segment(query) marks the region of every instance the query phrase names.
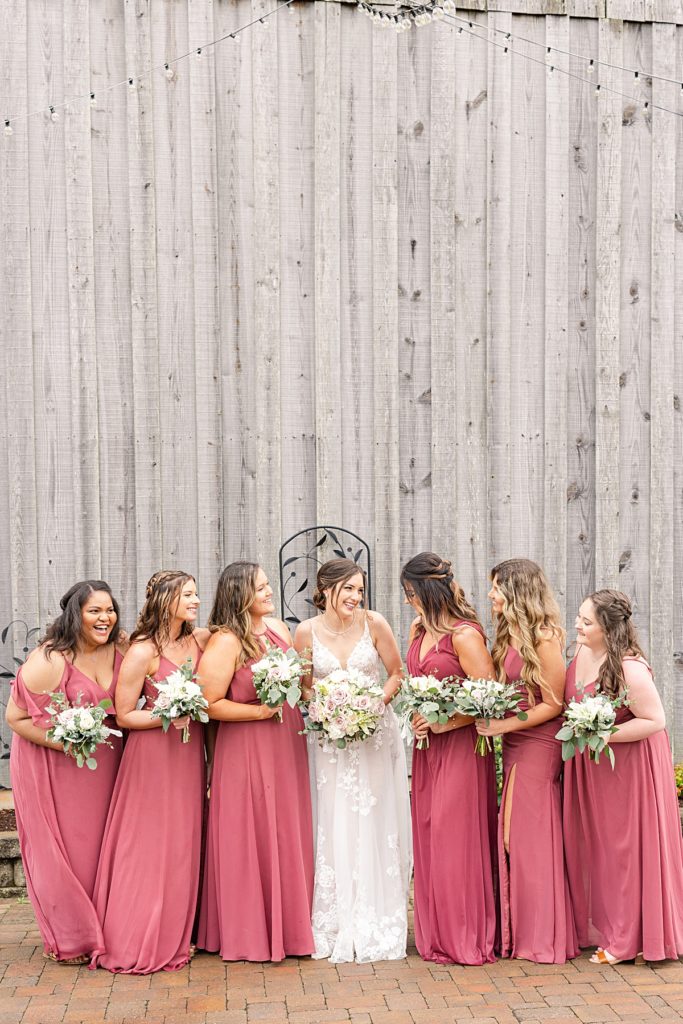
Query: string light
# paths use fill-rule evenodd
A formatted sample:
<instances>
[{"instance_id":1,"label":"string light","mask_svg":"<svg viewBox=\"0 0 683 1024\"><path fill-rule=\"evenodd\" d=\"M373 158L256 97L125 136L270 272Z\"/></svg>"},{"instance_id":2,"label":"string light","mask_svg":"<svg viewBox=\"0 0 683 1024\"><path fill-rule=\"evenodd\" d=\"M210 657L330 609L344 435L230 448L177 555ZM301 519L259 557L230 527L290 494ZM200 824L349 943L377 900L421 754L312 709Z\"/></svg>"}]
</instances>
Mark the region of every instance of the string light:
<instances>
[{"instance_id":1,"label":"string light","mask_svg":"<svg viewBox=\"0 0 683 1024\"><path fill-rule=\"evenodd\" d=\"M176 64L194 54L201 57L202 50L214 47L228 38L239 42L239 35L259 22L266 27L268 18L291 5L295 0L284 0L279 5L260 17L255 18L236 29L186 53L180 54L171 60L149 68L140 75L133 77L129 76L122 81L113 83L100 91L104 93L110 92L126 84L132 91L145 79L157 72L163 71L170 82L174 77L174 71L170 64ZM54 123L60 119L59 109L67 111L76 104L89 102L92 107L96 106L96 97L94 92L90 91L85 95L24 113L4 117L4 133L7 137L13 134L13 123L20 122L47 112Z\"/></svg>"}]
</instances>

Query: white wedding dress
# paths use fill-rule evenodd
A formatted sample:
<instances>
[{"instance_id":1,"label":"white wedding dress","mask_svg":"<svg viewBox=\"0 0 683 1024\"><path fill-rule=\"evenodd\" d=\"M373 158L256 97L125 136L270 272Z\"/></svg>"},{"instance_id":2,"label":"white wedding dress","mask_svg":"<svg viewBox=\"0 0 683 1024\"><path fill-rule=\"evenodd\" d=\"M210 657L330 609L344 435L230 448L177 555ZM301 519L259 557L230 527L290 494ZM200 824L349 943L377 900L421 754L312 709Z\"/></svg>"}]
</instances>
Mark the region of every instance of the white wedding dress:
<instances>
[{"instance_id":1,"label":"white wedding dress","mask_svg":"<svg viewBox=\"0 0 683 1024\"><path fill-rule=\"evenodd\" d=\"M408 894L412 864L411 825L406 758L396 715L388 705L376 734L341 749L329 745L323 749L315 736L309 736L315 854L315 873L312 923L317 958L327 958L336 963L352 961L364 962L399 959L406 955ZM364 633L348 659L348 666L367 675L374 685L380 685L380 661L366 621ZM318 679L341 667L338 658L321 642L313 628L312 654L313 676Z\"/></svg>"}]
</instances>

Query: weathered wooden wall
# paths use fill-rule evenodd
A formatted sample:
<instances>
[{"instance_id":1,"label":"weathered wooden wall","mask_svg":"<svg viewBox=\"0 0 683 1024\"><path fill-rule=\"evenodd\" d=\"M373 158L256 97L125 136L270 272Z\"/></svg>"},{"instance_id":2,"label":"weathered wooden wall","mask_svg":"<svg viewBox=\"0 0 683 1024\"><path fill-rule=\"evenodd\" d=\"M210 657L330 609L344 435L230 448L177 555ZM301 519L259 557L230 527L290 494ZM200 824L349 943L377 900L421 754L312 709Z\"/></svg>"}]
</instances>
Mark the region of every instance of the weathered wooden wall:
<instances>
[{"instance_id":1,"label":"weathered wooden wall","mask_svg":"<svg viewBox=\"0 0 683 1024\"><path fill-rule=\"evenodd\" d=\"M131 624L148 575L163 563L196 571L206 609L220 566L239 555L260 559L274 578L280 539L313 522L342 523L370 540L375 552L377 605L397 627L405 627L397 580L402 560L429 546L445 553L484 614L488 567L511 554L529 555L545 565L571 622L582 596L601 583L628 590L672 720L683 659L683 119L594 90L582 59L557 57L577 81L474 37L495 26L532 41L512 47L544 60L546 46L680 78L683 68L681 4L546 3L470 13L475 35L444 22L402 35L372 25L350 4L297 2L265 23L145 79L134 87L106 88L228 32L274 6L274 0L53 0L5 0L0 41L0 116L45 107L54 100L96 92L95 106L81 102L55 122L41 113L0 138L0 339L6 375L3 407L0 626L14 618L42 624L55 613L60 595L77 577L105 576L122 596L126 622ZM683 109L682 89L604 68L598 77L639 98ZM683 746L682 693L674 732Z\"/></svg>"}]
</instances>

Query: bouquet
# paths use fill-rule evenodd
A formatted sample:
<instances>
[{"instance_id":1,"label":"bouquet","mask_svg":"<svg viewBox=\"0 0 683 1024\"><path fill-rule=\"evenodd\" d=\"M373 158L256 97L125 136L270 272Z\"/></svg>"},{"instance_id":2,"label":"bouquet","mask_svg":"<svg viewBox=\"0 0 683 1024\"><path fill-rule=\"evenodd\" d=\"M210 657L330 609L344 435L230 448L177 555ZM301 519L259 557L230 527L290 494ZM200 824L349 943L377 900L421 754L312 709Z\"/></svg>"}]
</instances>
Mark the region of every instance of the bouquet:
<instances>
[{"instance_id":1,"label":"bouquet","mask_svg":"<svg viewBox=\"0 0 683 1024\"><path fill-rule=\"evenodd\" d=\"M259 661L252 665L255 689L261 703L271 708L278 708L279 721L282 722L282 707L286 701L293 709L301 699L301 679L311 664L292 648L285 652L279 646L267 645L266 653Z\"/></svg>"},{"instance_id":2,"label":"bouquet","mask_svg":"<svg viewBox=\"0 0 683 1024\"><path fill-rule=\"evenodd\" d=\"M562 759L567 762L578 750L581 754L587 747L590 759L598 763L600 755L605 751L613 769L615 763L614 754L609 745L609 739L615 731L616 710L626 702L623 697L611 698L597 690L594 696L584 695L580 701L574 700L570 701L564 715L564 723L555 738L562 741Z\"/></svg>"},{"instance_id":3,"label":"bouquet","mask_svg":"<svg viewBox=\"0 0 683 1024\"><path fill-rule=\"evenodd\" d=\"M339 749L345 748L348 742L365 739L375 732L385 711L384 694L382 687L373 685L371 680L363 674L351 669L337 669L324 678L314 681L313 696L308 706L308 715L303 732L317 734L322 745L331 740Z\"/></svg>"},{"instance_id":4,"label":"bouquet","mask_svg":"<svg viewBox=\"0 0 683 1024\"><path fill-rule=\"evenodd\" d=\"M519 711L518 706L524 698L524 693L518 689L517 684L488 679L463 679L453 699L456 711L464 715L484 719L488 725L492 719L504 719L509 712L515 712L519 720L526 720L528 716L524 711ZM492 749L489 737L479 735L475 747L475 752L483 756Z\"/></svg>"},{"instance_id":5,"label":"bouquet","mask_svg":"<svg viewBox=\"0 0 683 1024\"><path fill-rule=\"evenodd\" d=\"M108 738L113 735L121 737L121 731L110 728L104 724L108 708L112 707L112 701L106 697L96 705L70 705L63 693L55 693L50 704L46 710L52 721L47 733L47 740L62 743L65 754L74 758L79 769L84 766L94 771L98 766L94 754L98 746L103 745L113 747Z\"/></svg>"},{"instance_id":6,"label":"bouquet","mask_svg":"<svg viewBox=\"0 0 683 1024\"><path fill-rule=\"evenodd\" d=\"M450 676L439 679L433 676L408 676L403 681L395 708L401 721L404 738L410 740L412 736L410 722L415 714L419 714L431 724L438 723L445 724L455 711L453 682L455 677ZM429 747L429 736L427 735L416 741L417 750Z\"/></svg>"},{"instance_id":7,"label":"bouquet","mask_svg":"<svg viewBox=\"0 0 683 1024\"><path fill-rule=\"evenodd\" d=\"M188 659L185 663L161 682L151 680L158 691L158 695L152 707L151 717L160 719L165 734L173 720L187 716L192 720L207 723L209 719L207 711L208 703L203 695L201 686L197 683L191 659ZM189 723L184 726L182 734L182 743L188 743L190 738Z\"/></svg>"}]
</instances>

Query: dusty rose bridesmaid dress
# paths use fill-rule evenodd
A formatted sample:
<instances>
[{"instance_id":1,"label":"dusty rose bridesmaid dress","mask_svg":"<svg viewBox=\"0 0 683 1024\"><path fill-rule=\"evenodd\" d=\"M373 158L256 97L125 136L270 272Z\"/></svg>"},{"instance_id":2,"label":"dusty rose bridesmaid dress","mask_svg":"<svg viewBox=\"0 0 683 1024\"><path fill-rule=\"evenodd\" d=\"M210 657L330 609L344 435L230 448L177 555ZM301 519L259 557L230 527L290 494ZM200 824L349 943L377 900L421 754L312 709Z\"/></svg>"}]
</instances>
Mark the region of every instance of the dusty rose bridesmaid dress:
<instances>
[{"instance_id":1,"label":"dusty rose bridesmaid dress","mask_svg":"<svg viewBox=\"0 0 683 1024\"><path fill-rule=\"evenodd\" d=\"M414 925L416 945L421 957L431 962L479 965L493 961L497 930L496 905L494 886L495 860L496 787L493 756L482 757L475 753L477 735L473 724L441 734L430 734L429 748L413 751L411 801L414 849ZM456 676L462 678L466 676L454 652L450 635L444 636L420 658L420 650L425 633L419 632L406 655L410 675Z\"/></svg>"},{"instance_id":2,"label":"dusty rose bridesmaid dress","mask_svg":"<svg viewBox=\"0 0 683 1024\"><path fill-rule=\"evenodd\" d=\"M676 959L683 954L683 841L668 737L665 729L643 740L614 745L615 769L604 756L597 765L586 754L576 755L564 765L564 835L569 882L576 918L580 946L600 945L618 959L631 959L642 952L646 960ZM582 698L576 687L575 660L567 671L565 701ZM634 718L627 707L617 711L617 725ZM587 684L582 692L593 693L593 684Z\"/></svg>"},{"instance_id":3,"label":"dusty rose bridesmaid dress","mask_svg":"<svg viewBox=\"0 0 683 1024\"><path fill-rule=\"evenodd\" d=\"M103 951L103 936L92 900L93 889L107 815L121 757L122 739L111 736L112 749L103 745L96 754L97 769L78 768L75 761L61 752L40 746L15 735L11 747L10 765L18 832L28 890L46 951L63 960L86 954L94 955ZM116 651L112 685L105 690L67 661L57 691L63 693L70 703L96 704L106 697L113 698L122 656ZM30 712L34 725L47 729L51 721L45 710L53 698L53 693L34 694L24 685L21 669L12 685L12 696L18 706Z\"/></svg>"},{"instance_id":4,"label":"dusty rose bridesmaid dress","mask_svg":"<svg viewBox=\"0 0 683 1024\"><path fill-rule=\"evenodd\" d=\"M105 832L93 900L101 922L106 951L93 959L91 966L100 966L116 973L142 974L183 968L190 958L191 935L198 897L205 776L204 728L199 722L190 723L190 742L182 743L182 731L173 728L129 731ZM154 679L160 682L179 667L162 656ZM147 678L142 693L149 709L158 694L153 682Z\"/></svg>"},{"instance_id":5,"label":"dusty rose bridesmaid dress","mask_svg":"<svg viewBox=\"0 0 683 1024\"><path fill-rule=\"evenodd\" d=\"M566 874L562 838L561 774L562 770L561 745L554 737L561 726L561 719L555 718L539 726L503 735L504 783L498 829L498 852L502 929L502 956L524 959L539 963L562 963L578 955L579 951ZM504 668L508 681L521 683L523 660L519 653L510 646L505 657ZM504 809L512 786L508 853L504 849ZM526 700L519 707L526 709Z\"/></svg>"},{"instance_id":6,"label":"dusty rose bridesmaid dress","mask_svg":"<svg viewBox=\"0 0 683 1024\"><path fill-rule=\"evenodd\" d=\"M279 961L288 956L310 955L315 951L310 920L313 889L313 853L311 808L306 740L300 733L304 724L299 710L284 706L282 724L275 718L263 721L221 722L217 733L212 774L203 886L197 943L200 948L219 952L223 960ZM249 662L235 672L227 698L240 703L258 703ZM286 650L288 645L273 630L265 630L269 642Z\"/></svg>"}]
</instances>

